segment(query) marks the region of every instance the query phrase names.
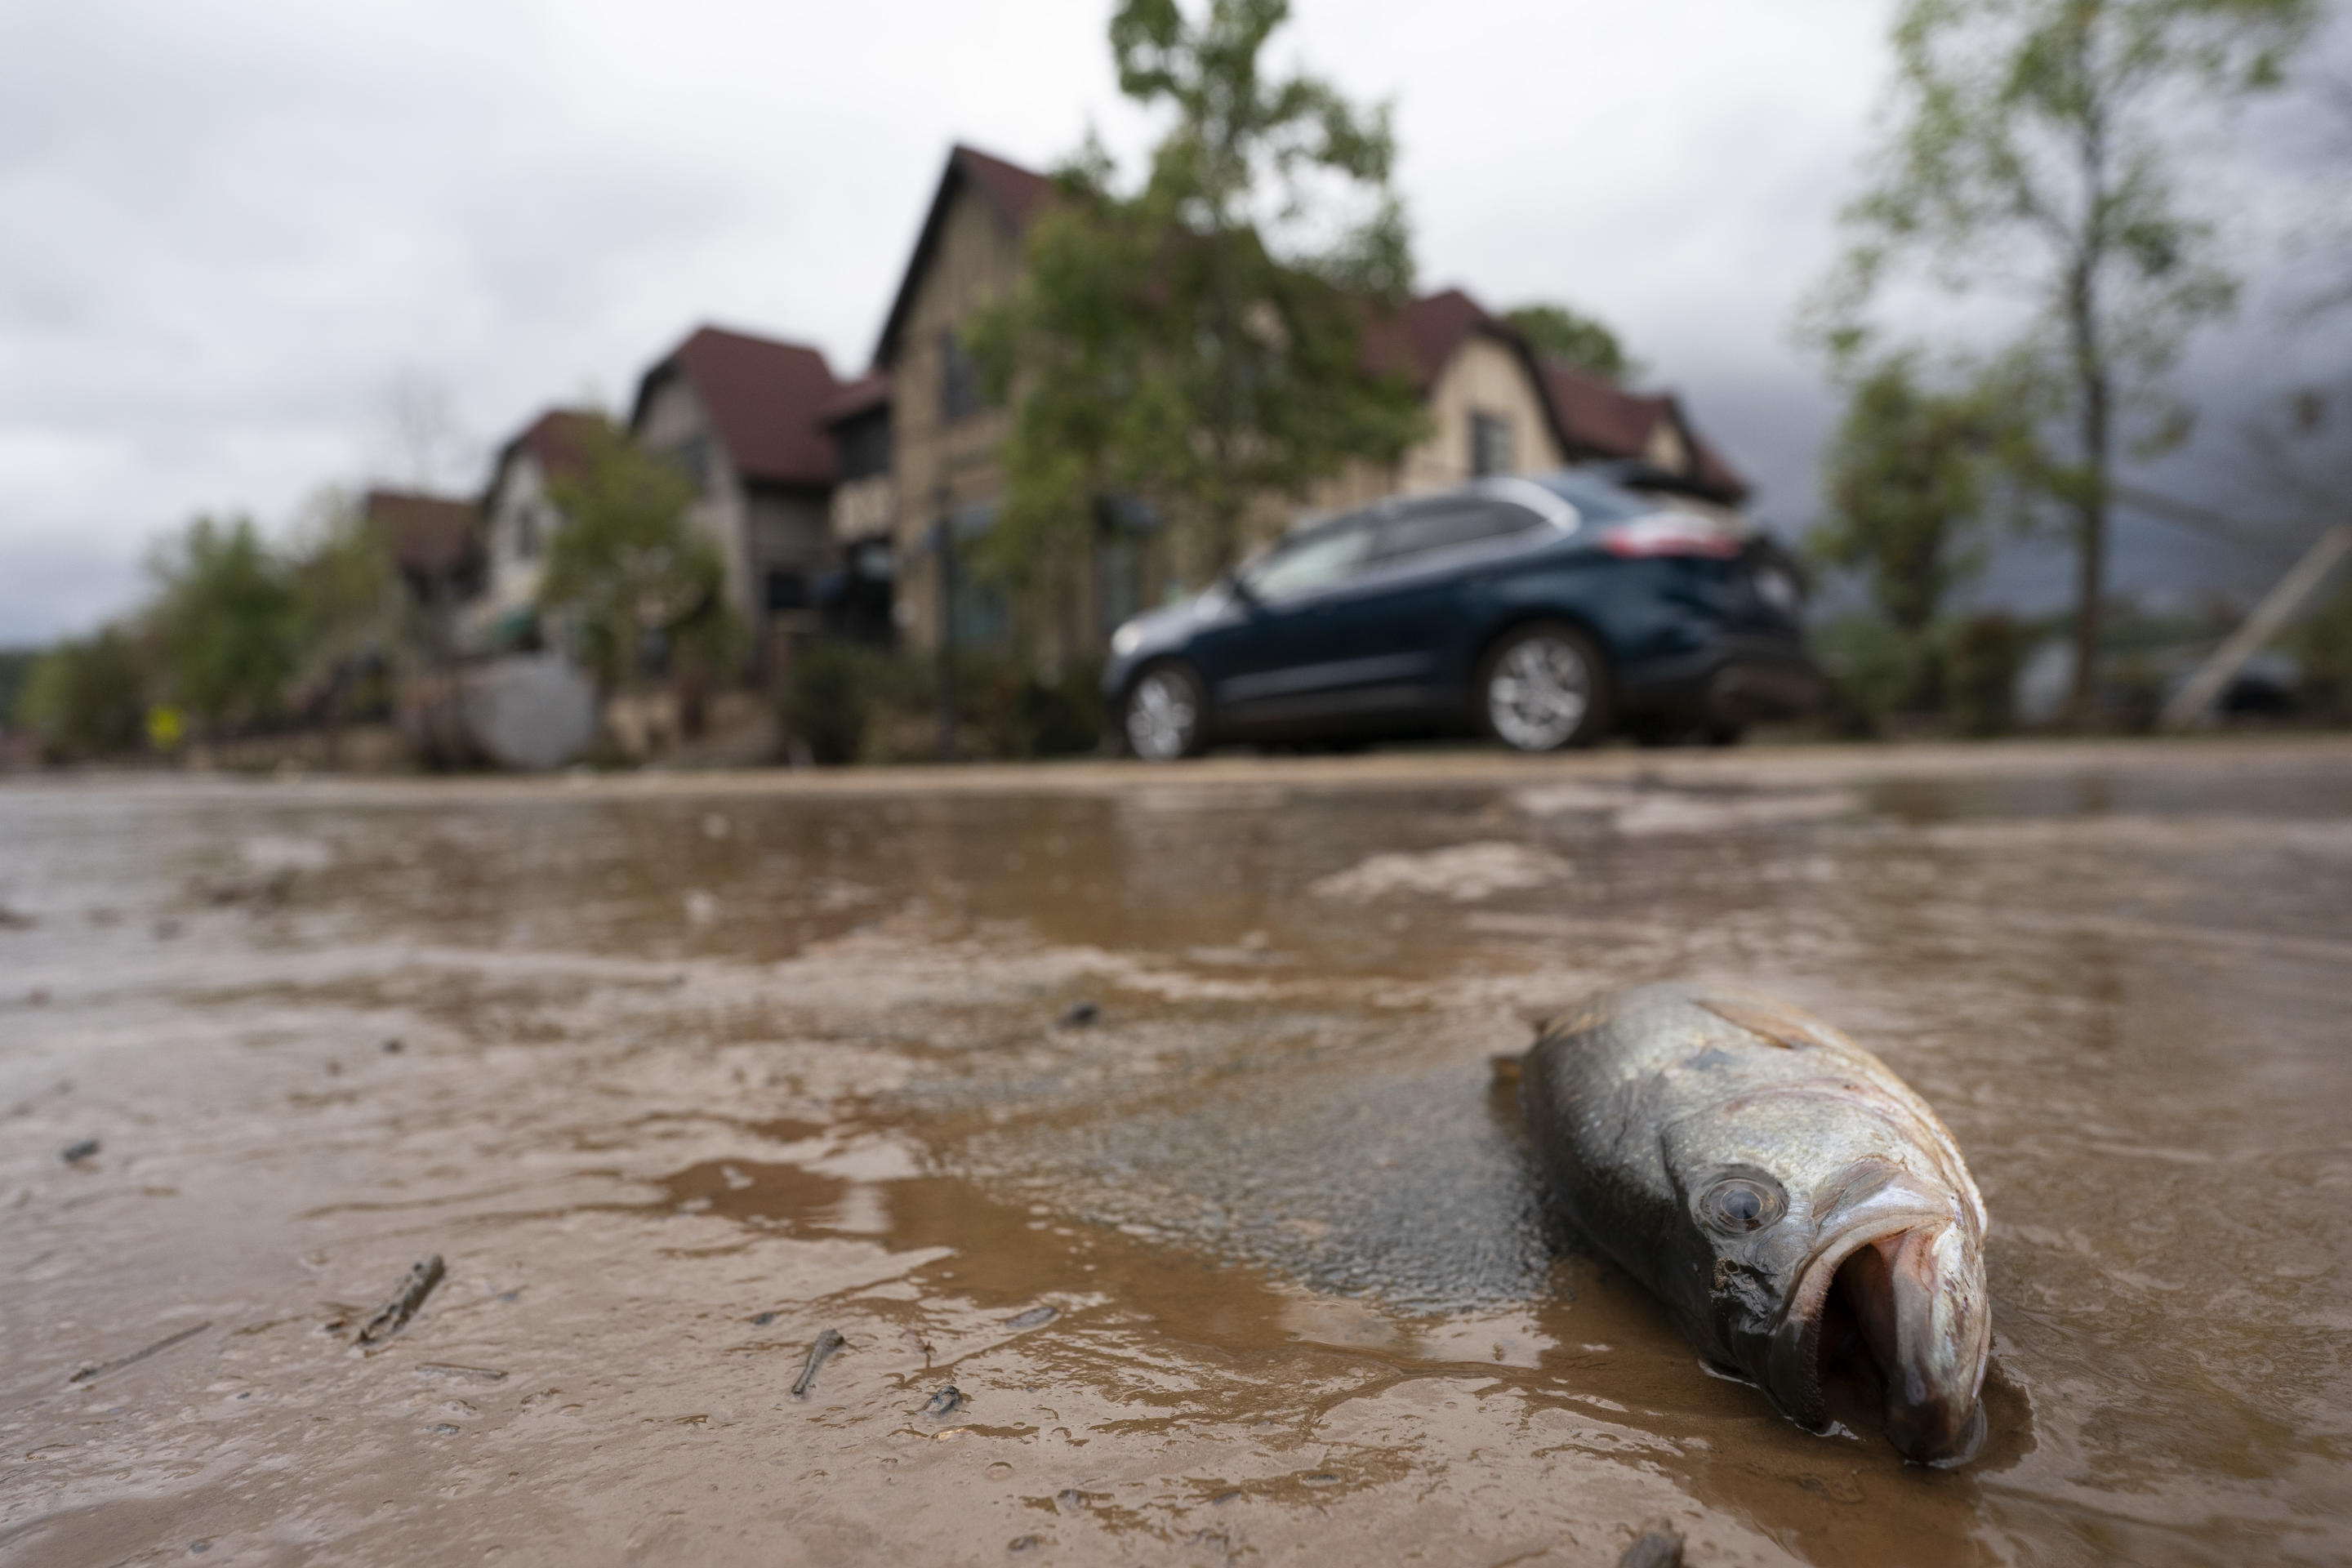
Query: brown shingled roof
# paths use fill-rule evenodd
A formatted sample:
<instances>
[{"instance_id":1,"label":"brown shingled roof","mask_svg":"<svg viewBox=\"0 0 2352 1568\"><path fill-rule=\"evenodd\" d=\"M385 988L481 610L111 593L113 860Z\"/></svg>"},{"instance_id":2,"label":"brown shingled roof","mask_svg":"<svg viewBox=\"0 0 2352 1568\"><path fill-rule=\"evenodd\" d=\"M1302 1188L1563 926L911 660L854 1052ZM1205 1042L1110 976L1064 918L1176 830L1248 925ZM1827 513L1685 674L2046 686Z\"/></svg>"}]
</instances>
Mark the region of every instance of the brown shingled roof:
<instances>
[{"instance_id":1,"label":"brown shingled roof","mask_svg":"<svg viewBox=\"0 0 2352 1568\"><path fill-rule=\"evenodd\" d=\"M818 421L818 411L840 387L823 354L814 348L704 326L646 373L640 382L632 425L641 422L655 387L672 374L684 376L702 404L732 465L750 483L827 487L835 481L838 458L832 436Z\"/></svg>"},{"instance_id":2,"label":"brown shingled roof","mask_svg":"<svg viewBox=\"0 0 2352 1568\"><path fill-rule=\"evenodd\" d=\"M549 482L577 479L583 474L596 433L606 422L603 415L592 410L550 409L543 412L499 450L497 468L501 469L517 452L528 452L537 462Z\"/></svg>"},{"instance_id":3,"label":"brown shingled roof","mask_svg":"<svg viewBox=\"0 0 2352 1568\"><path fill-rule=\"evenodd\" d=\"M1051 178L966 145L957 144L950 152L950 161L973 180L1015 230L1025 229L1051 191Z\"/></svg>"},{"instance_id":4,"label":"brown shingled roof","mask_svg":"<svg viewBox=\"0 0 2352 1568\"><path fill-rule=\"evenodd\" d=\"M472 500L384 489L370 489L363 498L363 516L385 541L397 566L404 571L424 574L443 574L462 566L476 547L478 508Z\"/></svg>"},{"instance_id":5,"label":"brown shingled roof","mask_svg":"<svg viewBox=\"0 0 2352 1568\"><path fill-rule=\"evenodd\" d=\"M1376 373L1402 374L1424 395L1430 391L1464 339L1475 330L1498 328L1500 324L1461 289L1451 289L1409 301L1392 311L1375 314L1364 324L1362 354L1366 364Z\"/></svg>"},{"instance_id":6,"label":"brown shingled roof","mask_svg":"<svg viewBox=\"0 0 2352 1568\"><path fill-rule=\"evenodd\" d=\"M887 373L876 371L856 381L843 384L817 411L818 423L829 428L845 420L887 405L891 396L892 379Z\"/></svg>"}]
</instances>

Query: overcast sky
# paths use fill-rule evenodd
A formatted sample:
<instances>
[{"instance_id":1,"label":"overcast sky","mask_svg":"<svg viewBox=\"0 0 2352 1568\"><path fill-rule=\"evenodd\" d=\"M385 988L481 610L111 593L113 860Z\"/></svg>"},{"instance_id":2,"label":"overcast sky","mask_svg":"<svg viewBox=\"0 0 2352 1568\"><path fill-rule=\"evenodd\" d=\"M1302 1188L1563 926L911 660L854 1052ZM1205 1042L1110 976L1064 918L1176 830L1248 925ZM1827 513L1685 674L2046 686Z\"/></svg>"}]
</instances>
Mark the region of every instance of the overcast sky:
<instances>
[{"instance_id":1,"label":"overcast sky","mask_svg":"<svg viewBox=\"0 0 2352 1568\"><path fill-rule=\"evenodd\" d=\"M482 456L551 401L624 401L644 365L703 321L817 343L845 376L864 367L948 146L957 139L1044 167L1096 125L1119 152L1142 146L1149 127L1115 93L1103 39L1108 0L1029 0L1018 6L904 0L843 5L585 0L17 0L0 8L0 645L87 628L136 599L146 542L198 511L245 511L284 529L320 486L383 479L477 488ZM1811 517L1819 441L1833 413L1816 364L1790 342L1793 305L1827 263L1883 78L1885 0L1302 0L1283 45L1361 98L1393 100L1424 285L1460 284L1496 308L1549 297L1600 313L1761 486L1760 510L1792 523ZM2200 363L2225 383L2277 354L2277 330L2242 329ZM394 411L439 405L458 439L419 453Z\"/></svg>"}]
</instances>

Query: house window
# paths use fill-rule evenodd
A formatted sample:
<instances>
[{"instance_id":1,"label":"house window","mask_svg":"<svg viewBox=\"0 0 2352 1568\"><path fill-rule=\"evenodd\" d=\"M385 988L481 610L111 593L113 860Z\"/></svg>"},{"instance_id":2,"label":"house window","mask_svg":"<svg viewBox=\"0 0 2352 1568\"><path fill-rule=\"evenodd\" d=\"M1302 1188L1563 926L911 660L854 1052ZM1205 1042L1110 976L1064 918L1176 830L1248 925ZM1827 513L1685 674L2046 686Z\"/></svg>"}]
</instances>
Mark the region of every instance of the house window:
<instances>
[{"instance_id":1,"label":"house window","mask_svg":"<svg viewBox=\"0 0 2352 1568\"><path fill-rule=\"evenodd\" d=\"M943 419L955 422L979 411L982 405L980 367L956 332L950 330L941 333L941 412Z\"/></svg>"},{"instance_id":2,"label":"house window","mask_svg":"<svg viewBox=\"0 0 2352 1568\"><path fill-rule=\"evenodd\" d=\"M1471 476L1479 478L1508 474L1515 471L1511 426L1507 418L1487 413L1472 412L1469 424Z\"/></svg>"},{"instance_id":3,"label":"house window","mask_svg":"<svg viewBox=\"0 0 2352 1568\"><path fill-rule=\"evenodd\" d=\"M887 407L842 423L836 429L839 455L839 479L845 482L889 472L891 465L891 434Z\"/></svg>"},{"instance_id":4,"label":"house window","mask_svg":"<svg viewBox=\"0 0 2352 1568\"><path fill-rule=\"evenodd\" d=\"M708 437L698 435L688 439L673 451L673 459L692 483L698 492L711 489L712 469L710 444Z\"/></svg>"},{"instance_id":5,"label":"house window","mask_svg":"<svg viewBox=\"0 0 2352 1568\"><path fill-rule=\"evenodd\" d=\"M539 521L535 508L526 505L517 510L514 527L514 554L519 560L528 561L536 557L540 548Z\"/></svg>"}]
</instances>

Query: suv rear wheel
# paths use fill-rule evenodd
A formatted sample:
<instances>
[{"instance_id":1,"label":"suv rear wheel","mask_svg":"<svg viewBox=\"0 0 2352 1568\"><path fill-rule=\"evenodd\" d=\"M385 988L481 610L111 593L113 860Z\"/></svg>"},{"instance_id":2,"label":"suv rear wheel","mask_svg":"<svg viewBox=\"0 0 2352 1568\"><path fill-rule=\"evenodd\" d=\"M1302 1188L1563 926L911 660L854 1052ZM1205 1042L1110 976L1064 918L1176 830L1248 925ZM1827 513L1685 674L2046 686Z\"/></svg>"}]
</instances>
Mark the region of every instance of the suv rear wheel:
<instances>
[{"instance_id":1,"label":"suv rear wheel","mask_svg":"<svg viewBox=\"0 0 2352 1568\"><path fill-rule=\"evenodd\" d=\"M1610 694L1606 665L1589 636L1559 622L1539 622L1514 629L1496 643L1481 664L1475 693L1481 725L1488 734L1517 752L1541 752L1597 742L1610 726Z\"/></svg>"},{"instance_id":2,"label":"suv rear wheel","mask_svg":"<svg viewBox=\"0 0 2352 1568\"><path fill-rule=\"evenodd\" d=\"M1202 748L1205 732L1206 702L1200 681L1187 668L1172 662L1149 666L1129 686L1120 714L1123 736L1134 755L1148 762L1167 762L1197 755Z\"/></svg>"}]
</instances>

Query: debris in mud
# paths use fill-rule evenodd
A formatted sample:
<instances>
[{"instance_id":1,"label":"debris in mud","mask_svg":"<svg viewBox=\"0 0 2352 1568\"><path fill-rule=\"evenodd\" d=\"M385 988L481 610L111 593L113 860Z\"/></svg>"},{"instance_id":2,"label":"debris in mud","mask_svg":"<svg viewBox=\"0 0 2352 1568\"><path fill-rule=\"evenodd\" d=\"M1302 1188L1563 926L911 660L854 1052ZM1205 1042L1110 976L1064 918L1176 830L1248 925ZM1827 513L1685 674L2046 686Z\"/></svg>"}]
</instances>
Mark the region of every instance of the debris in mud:
<instances>
[{"instance_id":1,"label":"debris in mud","mask_svg":"<svg viewBox=\"0 0 2352 1568\"><path fill-rule=\"evenodd\" d=\"M1041 1327L1054 1321L1059 1314L1058 1309L1051 1305L1042 1305L1024 1311L1007 1321L1005 1326L1016 1330L1025 1330Z\"/></svg>"},{"instance_id":2,"label":"debris in mud","mask_svg":"<svg viewBox=\"0 0 2352 1568\"><path fill-rule=\"evenodd\" d=\"M936 1417L943 1417L952 1414L966 1404L966 1398L959 1389L950 1384L935 1392L926 1405L922 1414Z\"/></svg>"},{"instance_id":3,"label":"debris in mud","mask_svg":"<svg viewBox=\"0 0 2352 1568\"><path fill-rule=\"evenodd\" d=\"M1013 1539L1008 1542L1007 1551L1013 1552L1023 1552L1036 1549L1044 1544L1043 1538L1034 1534L1026 1534Z\"/></svg>"},{"instance_id":4,"label":"debris in mud","mask_svg":"<svg viewBox=\"0 0 2352 1568\"><path fill-rule=\"evenodd\" d=\"M1347 870L1324 877L1308 885L1314 897L1354 902L1368 902L1396 893L1444 898L1456 903L1475 902L1497 893L1537 887L1567 877L1571 868L1557 857L1506 841L1487 841L1455 846L1423 853L1388 853L1372 856Z\"/></svg>"},{"instance_id":5,"label":"debris in mud","mask_svg":"<svg viewBox=\"0 0 2352 1568\"><path fill-rule=\"evenodd\" d=\"M418 1375L435 1378L453 1378L475 1382L496 1383L504 1381L509 1374L501 1370L451 1363L420 1363L414 1369Z\"/></svg>"},{"instance_id":6,"label":"debris in mud","mask_svg":"<svg viewBox=\"0 0 2352 1568\"><path fill-rule=\"evenodd\" d=\"M354 1336L353 1343L363 1347L381 1343L404 1328L445 1275L444 1260L437 1253L415 1265L391 1299L380 1307Z\"/></svg>"},{"instance_id":7,"label":"debris in mud","mask_svg":"<svg viewBox=\"0 0 2352 1568\"><path fill-rule=\"evenodd\" d=\"M103 1363L83 1367L68 1380L72 1385L88 1383L169 1350L202 1333L212 1326L209 1320L179 1331L128 1355Z\"/></svg>"},{"instance_id":8,"label":"debris in mud","mask_svg":"<svg viewBox=\"0 0 2352 1568\"><path fill-rule=\"evenodd\" d=\"M68 1145L59 1152L59 1159L69 1165L93 1157L100 1152L101 1144L99 1139L93 1137L79 1140Z\"/></svg>"},{"instance_id":9,"label":"debris in mud","mask_svg":"<svg viewBox=\"0 0 2352 1568\"><path fill-rule=\"evenodd\" d=\"M246 906L254 913L265 913L282 908L290 899L294 881L294 870L284 868L266 876L246 879L226 879L216 881L199 879L190 884L190 895L197 901L222 908Z\"/></svg>"},{"instance_id":10,"label":"debris in mud","mask_svg":"<svg viewBox=\"0 0 2352 1568\"><path fill-rule=\"evenodd\" d=\"M37 922L35 918L22 913L4 904L0 904L0 931L21 931L32 929Z\"/></svg>"},{"instance_id":11,"label":"debris in mud","mask_svg":"<svg viewBox=\"0 0 2352 1568\"><path fill-rule=\"evenodd\" d=\"M845 1339L835 1330L827 1329L821 1332L811 1347L803 1373L792 1386L791 1395L797 1399L805 1397L814 1385L817 1373L824 1362L845 1347Z\"/></svg>"},{"instance_id":12,"label":"debris in mud","mask_svg":"<svg viewBox=\"0 0 2352 1568\"><path fill-rule=\"evenodd\" d=\"M1099 1021L1100 1012L1099 1005L1092 1001L1080 1001L1070 1007L1059 1017L1057 1027L1067 1029L1088 1027Z\"/></svg>"},{"instance_id":13,"label":"debris in mud","mask_svg":"<svg viewBox=\"0 0 2352 1568\"><path fill-rule=\"evenodd\" d=\"M1071 1510L1082 1510L1089 1506L1090 1500L1084 1492L1076 1488L1070 1488L1057 1493L1055 1500L1061 1509Z\"/></svg>"},{"instance_id":14,"label":"debris in mud","mask_svg":"<svg viewBox=\"0 0 2352 1568\"><path fill-rule=\"evenodd\" d=\"M1684 1562L1684 1540L1680 1534L1669 1527L1656 1526L1648 1531L1628 1547L1619 1560L1618 1568L1681 1568Z\"/></svg>"},{"instance_id":15,"label":"debris in mud","mask_svg":"<svg viewBox=\"0 0 2352 1568\"><path fill-rule=\"evenodd\" d=\"M754 1326L765 1327L773 1324L779 1314L772 1310L765 1310L752 1316L749 1321Z\"/></svg>"},{"instance_id":16,"label":"debris in mud","mask_svg":"<svg viewBox=\"0 0 2352 1568\"><path fill-rule=\"evenodd\" d=\"M404 1048L404 1041L397 1036L384 1039L379 1047L382 1053L389 1055L401 1053Z\"/></svg>"}]
</instances>

